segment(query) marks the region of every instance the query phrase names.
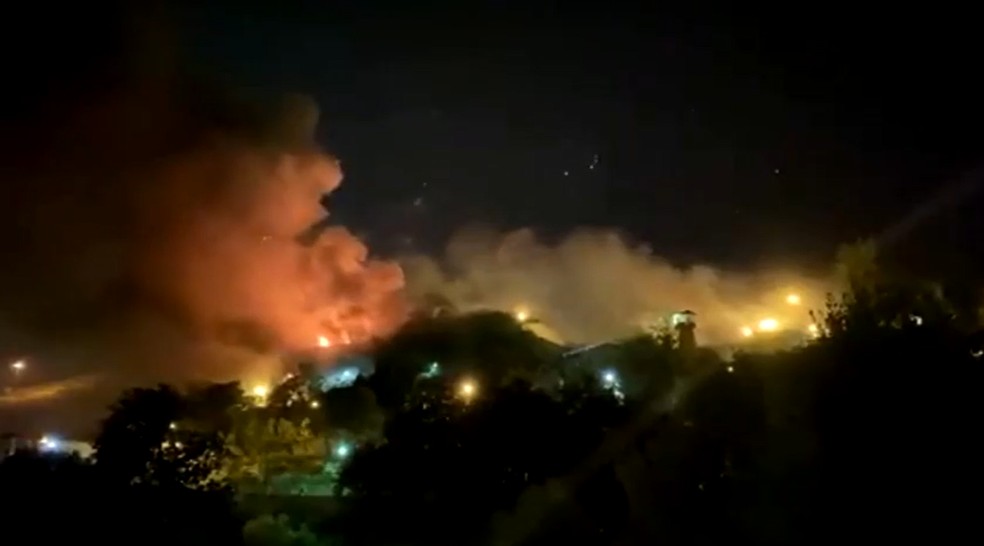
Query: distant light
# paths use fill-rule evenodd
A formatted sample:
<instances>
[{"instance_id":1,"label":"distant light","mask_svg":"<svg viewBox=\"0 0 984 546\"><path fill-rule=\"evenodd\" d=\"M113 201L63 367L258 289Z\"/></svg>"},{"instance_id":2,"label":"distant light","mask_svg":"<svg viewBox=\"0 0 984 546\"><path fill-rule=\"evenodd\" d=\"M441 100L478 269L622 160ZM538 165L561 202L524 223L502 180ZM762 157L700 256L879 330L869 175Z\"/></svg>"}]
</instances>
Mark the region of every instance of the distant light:
<instances>
[{"instance_id":1,"label":"distant light","mask_svg":"<svg viewBox=\"0 0 984 546\"><path fill-rule=\"evenodd\" d=\"M751 337L754 335L754 331L751 327L747 326L743 326L740 330L742 336L748 338L746 337Z\"/></svg>"},{"instance_id":2,"label":"distant light","mask_svg":"<svg viewBox=\"0 0 984 546\"><path fill-rule=\"evenodd\" d=\"M352 447L346 442L342 442L337 445L334 451L335 455L340 458L344 458L348 457L351 453Z\"/></svg>"},{"instance_id":3,"label":"distant light","mask_svg":"<svg viewBox=\"0 0 984 546\"><path fill-rule=\"evenodd\" d=\"M172 422L171 421L168 428L171 430L176 430L177 426L176 427L176 423Z\"/></svg>"},{"instance_id":4,"label":"distant light","mask_svg":"<svg viewBox=\"0 0 984 546\"><path fill-rule=\"evenodd\" d=\"M726 369L728 373L734 373L734 367L730 365L726 367Z\"/></svg>"},{"instance_id":5,"label":"distant light","mask_svg":"<svg viewBox=\"0 0 984 546\"><path fill-rule=\"evenodd\" d=\"M795 293L791 293L786 296L785 300L787 304L796 306L801 304L801 299L800 295Z\"/></svg>"},{"instance_id":6,"label":"distant light","mask_svg":"<svg viewBox=\"0 0 984 546\"><path fill-rule=\"evenodd\" d=\"M319 336L318 339L318 346L322 348L327 348L331 347L331 342L327 337L323 336Z\"/></svg>"},{"instance_id":7,"label":"distant light","mask_svg":"<svg viewBox=\"0 0 984 546\"><path fill-rule=\"evenodd\" d=\"M18 360L9 365L13 372L17 373L21 372L26 369L26 360Z\"/></svg>"},{"instance_id":8,"label":"distant light","mask_svg":"<svg viewBox=\"0 0 984 546\"><path fill-rule=\"evenodd\" d=\"M515 317L517 321L522 322L524 322L528 320L529 316L527 311L523 310L517 310L515 313Z\"/></svg>"},{"instance_id":9,"label":"distant light","mask_svg":"<svg viewBox=\"0 0 984 546\"><path fill-rule=\"evenodd\" d=\"M676 327L683 324L692 324L694 320L694 313L690 311L682 311L673 314L671 318L671 323L673 327Z\"/></svg>"},{"instance_id":10,"label":"distant light","mask_svg":"<svg viewBox=\"0 0 984 546\"><path fill-rule=\"evenodd\" d=\"M815 336L813 337L818 337L820 334L819 326L816 324L810 324L807 328L810 335Z\"/></svg>"},{"instance_id":11,"label":"distant light","mask_svg":"<svg viewBox=\"0 0 984 546\"><path fill-rule=\"evenodd\" d=\"M174 443L174 447L178 449L182 449L183 448L183 444L179 441Z\"/></svg>"},{"instance_id":12,"label":"distant light","mask_svg":"<svg viewBox=\"0 0 984 546\"><path fill-rule=\"evenodd\" d=\"M262 398L266 398L269 393L269 387L265 385L257 385L252 388L252 393L255 397Z\"/></svg>"},{"instance_id":13,"label":"distant light","mask_svg":"<svg viewBox=\"0 0 984 546\"><path fill-rule=\"evenodd\" d=\"M435 361L430 363L427 368L422 374L424 377L431 378L438 376L440 373L440 367L439 363Z\"/></svg>"},{"instance_id":14,"label":"distant light","mask_svg":"<svg viewBox=\"0 0 984 546\"><path fill-rule=\"evenodd\" d=\"M310 408L313 409L317 409L320 407L320 403L317 401L312 401L310 404Z\"/></svg>"},{"instance_id":15,"label":"distant light","mask_svg":"<svg viewBox=\"0 0 984 546\"><path fill-rule=\"evenodd\" d=\"M48 435L44 435L40 440L39 444L42 451L51 451L58 450L60 445L60 441L56 438L52 436Z\"/></svg>"},{"instance_id":16,"label":"distant light","mask_svg":"<svg viewBox=\"0 0 984 546\"><path fill-rule=\"evenodd\" d=\"M621 386L618 374L614 369L601 370L601 379L604 388L611 391L612 394L620 401L624 400L624 394L621 389Z\"/></svg>"},{"instance_id":17,"label":"distant light","mask_svg":"<svg viewBox=\"0 0 984 546\"><path fill-rule=\"evenodd\" d=\"M765 332L770 332L775 331L779 328L779 324L777 320L772 318L768 318L761 320L758 324L758 330Z\"/></svg>"},{"instance_id":18,"label":"distant light","mask_svg":"<svg viewBox=\"0 0 984 546\"><path fill-rule=\"evenodd\" d=\"M462 397L464 397L467 401L474 397L477 391L477 386L475 382L467 379L462 381L459 387L459 391Z\"/></svg>"},{"instance_id":19,"label":"distant light","mask_svg":"<svg viewBox=\"0 0 984 546\"><path fill-rule=\"evenodd\" d=\"M910 320L917 326L921 326L923 323L923 318L920 316L912 314L911 316L910 314Z\"/></svg>"}]
</instances>

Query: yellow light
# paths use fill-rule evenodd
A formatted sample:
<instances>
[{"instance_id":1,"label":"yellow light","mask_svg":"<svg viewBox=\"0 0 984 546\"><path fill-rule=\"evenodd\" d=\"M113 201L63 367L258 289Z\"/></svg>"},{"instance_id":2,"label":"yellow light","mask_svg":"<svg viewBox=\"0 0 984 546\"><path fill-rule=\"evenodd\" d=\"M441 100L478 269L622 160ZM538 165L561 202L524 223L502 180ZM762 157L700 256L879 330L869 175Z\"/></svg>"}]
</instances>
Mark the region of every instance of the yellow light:
<instances>
[{"instance_id":1,"label":"yellow light","mask_svg":"<svg viewBox=\"0 0 984 546\"><path fill-rule=\"evenodd\" d=\"M740 331L742 336L748 338L746 337L751 337L754 335L754 331L751 327L745 326L740 329Z\"/></svg>"},{"instance_id":2,"label":"yellow light","mask_svg":"<svg viewBox=\"0 0 984 546\"><path fill-rule=\"evenodd\" d=\"M466 399L471 399L475 395L477 391L477 387L474 381L470 380L464 380L460 385L459 390L461 395Z\"/></svg>"},{"instance_id":3,"label":"yellow light","mask_svg":"<svg viewBox=\"0 0 984 546\"><path fill-rule=\"evenodd\" d=\"M815 337L819 336L820 333L819 328L817 324L810 324L807 329L810 334Z\"/></svg>"},{"instance_id":4,"label":"yellow light","mask_svg":"<svg viewBox=\"0 0 984 546\"><path fill-rule=\"evenodd\" d=\"M529 317L528 312L524 310L520 309L515 312L515 317L517 321L521 322L525 322Z\"/></svg>"},{"instance_id":5,"label":"yellow light","mask_svg":"<svg viewBox=\"0 0 984 546\"><path fill-rule=\"evenodd\" d=\"M779 328L779 324L777 320L772 318L768 318L761 320L758 324L758 330L765 332L770 332L775 331Z\"/></svg>"},{"instance_id":6,"label":"yellow light","mask_svg":"<svg viewBox=\"0 0 984 546\"><path fill-rule=\"evenodd\" d=\"M23 371L26 367L26 362L23 360L14 361L10 366L15 373Z\"/></svg>"},{"instance_id":7,"label":"yellow light","mask_svg":"<svg viewBox=\"0 0 984 546\"><path fill-rule=\"evenodd\" d=\"M801 299L800 295L795 293L790 293L792 294L787 295L785 300L787 304L796 306L801 304Z\"/></svg>"},{"instance_id":8,"label":"yellow light","mask_svg":"<svg viewBox=\"0 0 984 546\"><path fill-rule=\"evenodd\" d=\"M323 348L327 348L331 346L331 342L327 337L323 336L319 336L318 339L318 346Z\"/></svg>"},{"instance_id":9,"label":"yellow light","mask_svg":"<svg viewBox=\"0 0 984 546\"><path fill-rule=\"evenodd\" d=\"M320 405L318 401L313 401L309 404L312 409L316 409L319 408Z\"/></svg>"},{"instance_id":10,"label":"yellow light","mask_svg":"<svg viewBox=\"0 0 984 546\"><path fill-rule=\"evenodd\" d=\"M266 398L269 393L269 388L265 385L257 385L252 388L252 393L255 397L262 398Z\"/></svg>"},{"instance_id":11,"label":"yellow light","mask_svg":"<svg viewBox=\"0 0 984 546\"><path fill-rule=\"evenodd\" d=\"M728 373L733 373L734 371L734 367L729 365L726 369Z\"/></svg>"}]
</instances>

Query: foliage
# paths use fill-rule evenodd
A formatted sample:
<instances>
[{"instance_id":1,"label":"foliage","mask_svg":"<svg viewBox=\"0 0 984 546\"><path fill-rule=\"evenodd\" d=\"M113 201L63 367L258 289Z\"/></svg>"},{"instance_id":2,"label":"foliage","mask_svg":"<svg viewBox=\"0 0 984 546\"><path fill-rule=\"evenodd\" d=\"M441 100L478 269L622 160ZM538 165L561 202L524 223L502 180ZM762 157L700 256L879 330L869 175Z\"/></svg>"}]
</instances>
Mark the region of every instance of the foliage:
<instances>
[{"instance_id":1,"label":"foliage","mask_svg":"<svg viewBox=\"0 0 984 546\"><path fill-rule=\"evenodd\" d=\"M349 387L332 389L322 394L321 403L329 428L333 433L346 435L358 442L375 441L382 433L384 422L384 415L376 400L376 396L366 381L362 380Z\"/></svg>"},{"instance_id":2,"label":"foliage","mask_svg":"<svg viewBox=\"0 0 984 546\"><path fill-rule=\"evenodd\" d=\"M304 525L293 525L288 516L284 514L272 515L266 514L246 522L243 528L244 546L330 546L331 542L321 539L313 533Z\"/></svg>"},{"instance_id":3,"label":"foliage","mask_svg":"<svg viewBox=\"0 0 984 546\"><path fill-rule=\"evenodd\" d=\"M111 478L125 484L168 484L177 482L190 487L204 485L208 480L211 469L206 466L196 464L188 455L202 455L215 445L213 436L194 434L186 438L189 451L185 451L184 443L169 439L171 428L181 417L185 407L181 394L169 386L162 385L154 389L135 389L125 392L111 409L110 415L104 422L95 444L98 466Z\"/></svg>"},{"instance_id":4,"label":"foliage","mask_svg":"<svg viewBox=\"0 0 984 546\"><path fill-rule=\"evenodd\" d=\"M0 503L4 516L4 529L8 537L35 537L43 543L77 542L81 539L97 539L110 543L130 543L139 535L141 543L154 545L181 544L208 546L216 544L236 544L242 525L234 513L230 497L221 492L192 489L168 483L153 485L124 485L106 480L106 470L74 457L23 452L0 461L0 490L4 491Z\"/></svg>"},{"instance_id":5,"label":"foliage","mask_svg":"<svg viewBox=\"0 0 984 546\"><path fill-rule=\"evenodd\" d=\"M27 489L23 476L58 472L67 488L108 491L113 503L101 507L132 515L133 525L167 527L172 541L198 524L214 544L324 544L326 535L357 543L467 544L826 543L848 535L888 541L917 535L954 538L972 527L977 513L960 499L984 484L979 464L984 452L973 433L983 416L977 393L984 371L984 334L933 286L890 279L861 252L853 289L834 299L817 318L823 335L809 344L784 352L741 354L726 362L704 351L696 373L684 369L672 338L645 336L619 341L579 359L562 359L505 315L421 318L378 348L376 376L321 393L301 374L280 384L262 407L247 402L237 384L204 386L181 392L168 386L127 391L114 405L97 440L97 464L49 465L52 461L13 458L0 465L0 486ZM259 513L243 527L230 508L228 490L267 491L274 478L308 474L331 478L338 469L337 511L320 498L313 514L294 508ZM465 376L480 386L466 396L459 388ZM619 390L599 372L617 370ZM53 488L51 478L35 478L42 487ZM328 449L345 443L345 454Z\"/></svg>"},{"instance_id":6,"label":"foliage","mask_svg":"<svg viewBox=\"0 0 984 546\"><path fill-rule=\"evenodd\" d=\"M224 470L228 477L239 484L264 484L274 475L287 472L319 472L323 464L326 453L325 440L312 431L307 421L296 422L286 419L268 416L262 411L243 412L234 430L225 438L229 453Z\"/></svg>"},{"instance_id":7,"label":"foliage","mask_svg":"<svg viewBox=\"0 0 984 546\"><path fill-rule=\"evenodd\" d=\"M412 392L421 375L435 361L450 375L470 374L488 386L504 385L516 378L531 380L554 358L556 350L527 330L510 315L502 313L478 313L464 316L443 316L415 320L376 349L376 371L370 379L370 383L380 405L388 410L394 410L404 403L407 393Z\"/></svg>"}]
</instances>

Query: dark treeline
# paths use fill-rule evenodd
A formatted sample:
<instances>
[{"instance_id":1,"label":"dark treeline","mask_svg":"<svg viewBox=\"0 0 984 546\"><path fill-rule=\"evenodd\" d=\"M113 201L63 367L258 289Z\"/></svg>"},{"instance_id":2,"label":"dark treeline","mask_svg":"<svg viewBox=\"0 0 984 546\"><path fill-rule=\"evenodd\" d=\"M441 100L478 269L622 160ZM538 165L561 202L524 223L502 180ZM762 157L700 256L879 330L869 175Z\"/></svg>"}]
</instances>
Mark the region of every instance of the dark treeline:
<instances>
[{"instance_id":1,"label":"dark treeline","mask_svg":"<svg viewBox=\"0 0 984 546\"><path fill-rule=\"evenodd\" d=\"M709 351L685 355L670 335L624 340L596 358L566 359L507 315L487 314L417 319L375 349L375 372L328 390L318 372L305 366L261 397L235 384L137 389L122 394L101 426L94 462L43 454L19 453L0 464L4 532L15 544L25 540L158 544L491 545L558 544L826 544L848 540L962 542L975 537L984 450L978 440L984 343L971 307L946 301L940 291L866 275L853 279L852 289L816 315L821 336L807 344L779 352L741 353L726 362Z\"/></svg>"}]
</instances>

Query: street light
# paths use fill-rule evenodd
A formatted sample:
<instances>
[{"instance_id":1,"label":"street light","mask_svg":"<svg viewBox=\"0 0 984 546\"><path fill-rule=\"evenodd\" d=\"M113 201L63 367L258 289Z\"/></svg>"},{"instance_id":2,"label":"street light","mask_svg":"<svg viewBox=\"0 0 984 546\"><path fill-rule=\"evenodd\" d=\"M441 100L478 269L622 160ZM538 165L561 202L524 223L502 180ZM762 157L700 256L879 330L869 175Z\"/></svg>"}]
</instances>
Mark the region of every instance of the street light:
<instances>
[{"instance_id":1,"label":"street light","mask_svg":"<svg viewBox=\"0 0 984 546\"><path fill-rule=\"evenodd\" d=\"M268 386L264 384L258 384L251 389L251 393L254 399L253 403L258 406L265 406L267 403L267 398L270 394L270 390Z\"/></svg>"},{"instance_id":2,"label":"street light","mask_svg":"<svg viewBox=\"0 0 984 546\"><path fill-rule=\"evenodd\" d=\"M765 332L772 332L778 330L779 324L777 320L772 318L767 318L762 320L758 324L758 330Z\"/></svg>"},{"instance_id":3,"label":"street light","mask_svg":"<svg viewBox=\"0 0 984 546\"><path fill-rule=\"evenodd\" d=\"M253 395L260 398L265 398L269 392L269 388L265 385L256 385L252 390Z\"/></svg>"},{"instance_id":4,"label":"street light","mask_svg":"<svg viewBox=\"0 0 984 546\"><path fill-rule=\"evenodd\" d=\"M474 381L467 379L462 381L459 387L459 393L466 401L470 401L474 397L477 392L477 386Z\"/></svg>"},{"instance_id":5,"label":"street light","mask_svg":"<svg viewBox=\"0 0 984 546\"><path fill-rule=\"evenodd\" d=\"M14 362L9 366L14 374L20 374L26 369L27 365L25 360L21 359Z\"/></svg>"}]
</instances>

